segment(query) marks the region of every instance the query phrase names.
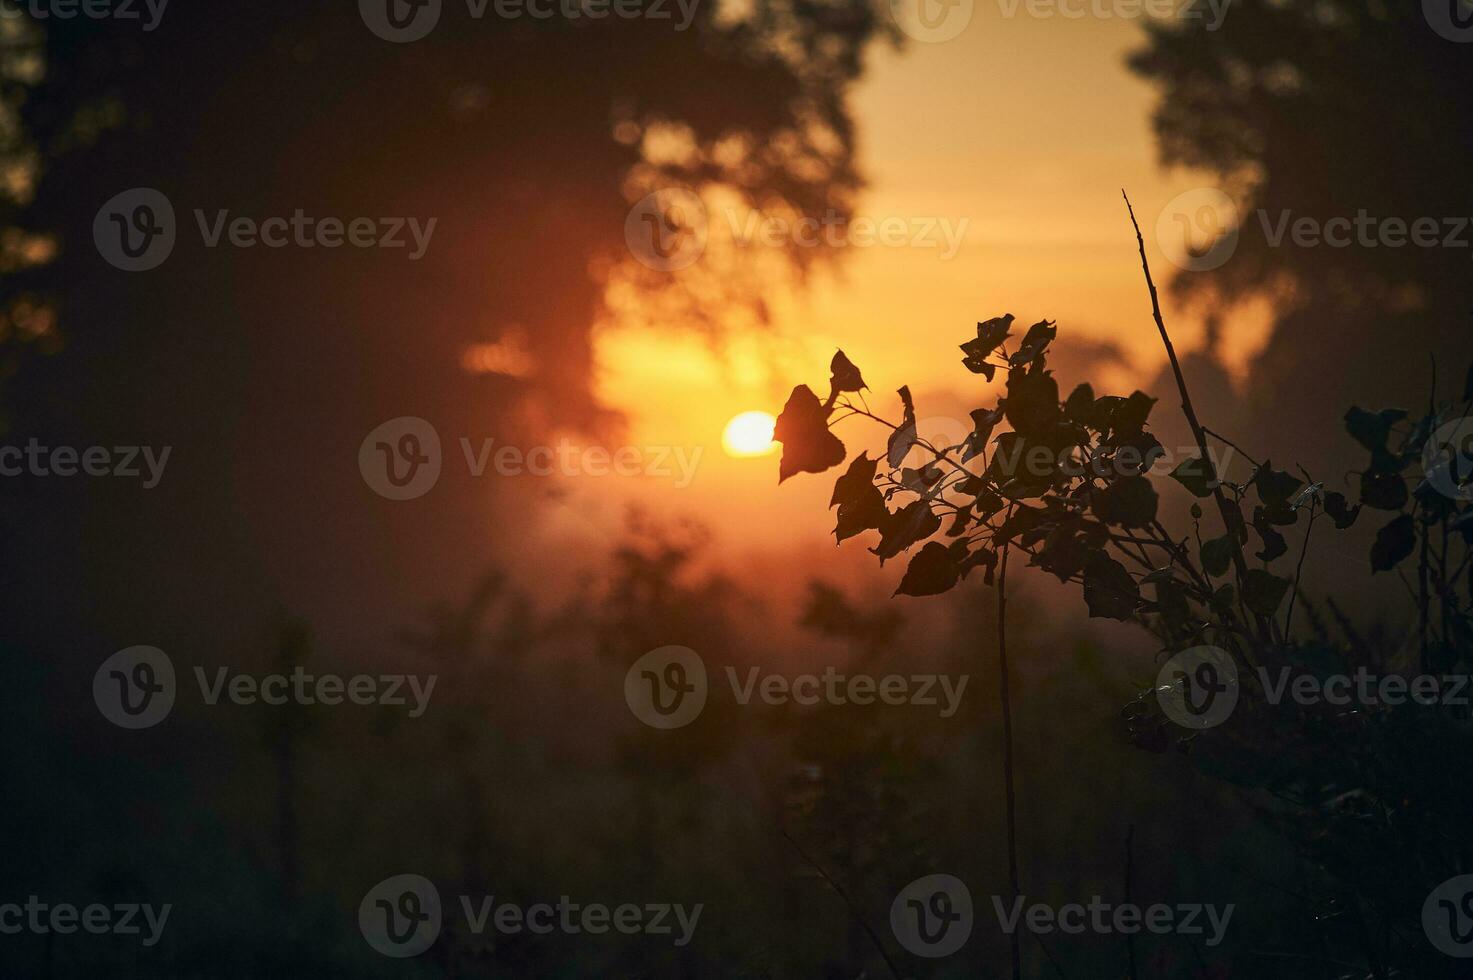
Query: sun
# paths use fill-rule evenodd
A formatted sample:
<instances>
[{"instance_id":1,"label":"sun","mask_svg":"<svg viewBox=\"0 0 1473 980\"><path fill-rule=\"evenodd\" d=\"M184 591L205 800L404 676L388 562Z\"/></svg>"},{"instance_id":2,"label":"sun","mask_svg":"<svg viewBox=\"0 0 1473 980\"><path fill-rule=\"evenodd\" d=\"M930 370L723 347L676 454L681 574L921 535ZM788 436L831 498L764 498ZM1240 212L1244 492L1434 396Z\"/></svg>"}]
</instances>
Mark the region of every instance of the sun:
<instances>
[{"instance_id":1,"label":"sun","mask_svg":"<svg viewBox=\"0 0 1473 980\"><path fill-rule=\"evenodd\" d=\"M733 457L754 457L768 455L776 449L773 439L775 420L771 414L763 411L746 411L735 416L726 425L722 438L723 446L727 454Z\"/></svg>"}]
</instances>

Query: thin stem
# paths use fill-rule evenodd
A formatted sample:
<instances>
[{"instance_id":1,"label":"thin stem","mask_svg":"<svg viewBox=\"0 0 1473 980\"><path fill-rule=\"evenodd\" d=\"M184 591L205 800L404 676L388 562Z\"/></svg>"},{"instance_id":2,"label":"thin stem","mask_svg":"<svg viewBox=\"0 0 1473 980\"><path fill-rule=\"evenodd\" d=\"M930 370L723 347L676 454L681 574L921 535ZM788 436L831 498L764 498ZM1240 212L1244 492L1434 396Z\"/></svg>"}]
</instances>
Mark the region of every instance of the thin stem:
<instances>
[{"instance_id":1,"label":"thin stem","mask_svg":"<svg viewBox=\"0 0 1473 980\"><path fill-rule=\"evenodd\" d=\"M1011 542L1004 541L997 584L998 636L999 648L1000 692L1003 726L1005 795L1010 897L1015 902L1021 894L1018 869L1012 721L1006 635L1007 574ZM1019 930L1014 929L1010 936L1013 979L1022 979L1022 957Z\"/></svg>"},{"instance_id":2,"label":"thin stem","mask_svg":"<svg viewBox=\"0 0 1473 980\"><path fill-rule=\"evenodd\" d=\"M1285 621L1284 634L1287 643L1292 637L1291 630L1296 601L1303 575L1303 571L1315 520L1317 515L1317 501L1312 497L1310 501L1310 514L1308 526L1303 539L1301 553L1296 569L1294 581Z\"/></svg>"},{"instance_id":3,"label":"thin stem","mask_svg":"<svg viewBox=\"0 0 1473 980\"><path fill-rule=\"evenodd\" d=\"M1231 448L1242 456L1252 465L1257 469L1262 467L1256 460L1240 447L1227 438L1207 427L1203 425L1203 432L1211 436Z\"/></svg>"},{"instance_id":4,"label":"thin stem","mask_svg":"<svg viewBox=\"0 0 1473 980\"><path fill-rule=\"evenodd\" d=\"M1179 361L1167 331L1161 311L1157 288L1151 275L1144 247L1144 239L1127 195L1122 191L1137 238L1139 252L1152 306L1153 317L1170 362L1181 400L1181 407L1197 442L1203 465L1210 465L1205 432L1196 415ZM1242 520L1241 515L1231 508L1222 490L1219 475L1214 472L1212 492L1226 531L1234 537L1231 555L1239 584L1239 592L1248 570L1242 552L1238 530ZM1268 645L1268 635L1263 616L1258 616L1256 621L1261 639Z\"/></svg>"},{"instance_id":5,"label":"thin stem","mask_svg":"<svg viewBox=\"0 0 1473 980\"><path fill-rule=\"evenodd\" d=\"M1429 673L1429 608L1430 604L1429 591L1429 529L1424 526L1417 532L1420 539L1418 570L1418 602L1420 662L1423 673Z\"/></svg>"}]
</instances>

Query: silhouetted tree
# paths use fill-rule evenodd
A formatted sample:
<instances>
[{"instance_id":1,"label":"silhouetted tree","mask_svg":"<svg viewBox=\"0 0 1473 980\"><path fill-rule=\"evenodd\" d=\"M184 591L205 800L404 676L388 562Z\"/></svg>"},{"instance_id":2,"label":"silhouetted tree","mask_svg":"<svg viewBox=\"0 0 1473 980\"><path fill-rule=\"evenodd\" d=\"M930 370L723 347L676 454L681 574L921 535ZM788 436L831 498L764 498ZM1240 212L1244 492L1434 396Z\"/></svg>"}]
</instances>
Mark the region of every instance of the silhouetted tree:
<instances>
[{"instance_id":1,"label":"silhouetted tree","mask_svg":"<svg viewBox=\"0 0 1473 980\"><path fill-rule=\"evenodd\" d=\"M1473 165L1473 62L1466 47L1434 31L1422 3L1368 0L1234 0L1216 31L1206 29L1212 18L1173 18L1148 24L1149 44L1131 58L1131 67L1161 90L1154 121L1163 163L1208 169L1238 201L1242 233L1232 258L1213 272L1181 272L1173 288L1209 302L1266 294L1274 303L1274 333L1249 375L1252 427L1278 452L1292 436L1281 420L1291 412L1311 431L1335 424L1339 409L1309 379L1330 379L1366 400L1382 403L1425 401L1430 378L1429 356L1450 361L1441 375L1444 394L1461 382L1473 301L1466 222L1461 247L1442 247L1449 220L1467 222L1468 198L1456 176ZM1355 217L1362 210L1375 219L1436 220L1438 246L1298 246L1287 233L1278 247L1270 243L1284 219ZM1313 467L1325 447L1300 444L1295 455Z\"/></svg>"}]
</instances>

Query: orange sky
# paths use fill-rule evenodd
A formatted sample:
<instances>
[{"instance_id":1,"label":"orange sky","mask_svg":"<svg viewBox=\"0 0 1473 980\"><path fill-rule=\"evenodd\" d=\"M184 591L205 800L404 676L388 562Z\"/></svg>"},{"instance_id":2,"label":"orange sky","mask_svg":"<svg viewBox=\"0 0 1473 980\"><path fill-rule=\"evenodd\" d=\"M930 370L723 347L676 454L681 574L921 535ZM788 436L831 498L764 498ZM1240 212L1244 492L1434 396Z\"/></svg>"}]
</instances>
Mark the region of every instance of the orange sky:
<instances>
[{"instance_id":1,"label":"orange sky","mask_svg":"<svg viewBox=\"0 0 1473 980\"><path fill-rule=\"evenodd\" d=\"M955 393L980 406L983 383L962 369L956 345L972 335L976 320L1012 311L1024 324L1046 317L1058 320L1063 335L1109 338L1126 350L1143 372L1154 372L1161 358L1120 189L1131 193L1159 282L1174 271L1151 238L1159 213L1176 194L1213 183L1204 175L1159 169L1149 122L1153 91L1124 68L1125 54L1140 43L1139 20L1004 17L998 0L978 0L969 26L953 41L872 50L869 70L853 94L862 169L871 181L855 215L933 218L967 226L959 251L947 261L936 248L850 246L835 272L821 272L804 292L774 291L775 330L770 338L745 337L718 353L700 337L628 330L605 331L599 341L599 394L630 417L630 443L706 447L693 485L677 489L672 478L622 481L661 510L688 512L741 531L734 538L755 546L822 538L833 522L823 514L833 479L801 475L778 488L776 458L730 459L721 452L720 429L731 416L750 408L777 412L794 383L823 386L834 347L842 347L864 372L877 412L896 415L894 389L905 383L916 393L920 417L947 410L927 403L927 393ZM1262 340L1262 324L1240 318L1227 333L1224 351L1237 367ZM1201 337L1200 314L1173 308L1168 297L1165 311L1180 350L1192 349ZM883 433L856 419L835 430L853 450L883 443ZM1123 386L1137 380L1118 372L1105 383Z\"/></svg>"}]
</instances>

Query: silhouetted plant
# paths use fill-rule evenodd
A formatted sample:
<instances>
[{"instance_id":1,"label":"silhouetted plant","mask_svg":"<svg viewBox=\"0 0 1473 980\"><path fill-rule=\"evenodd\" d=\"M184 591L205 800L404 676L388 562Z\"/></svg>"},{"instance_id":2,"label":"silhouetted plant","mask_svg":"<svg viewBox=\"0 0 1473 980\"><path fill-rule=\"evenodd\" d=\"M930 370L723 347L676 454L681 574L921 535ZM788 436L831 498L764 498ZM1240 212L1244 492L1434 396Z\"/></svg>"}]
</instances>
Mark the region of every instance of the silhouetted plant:
<instances>
[{"instance_id":1,"label":"silhouetted plant","mask_svg":"<svg viewBox=\"0 0 1473 980\"><path fill-rule=\"evenodd\" d=\"M1138 227L1137 240L1153 311L1198 451L1171 469L1170 480L1193 498L1191 534L1168 530L1159 514L1158 488L1147 475L1166 453L1147 425L1155 400L1138 391L1128 396L1100 395L1083 383L1063 398L1047 362L1057 325L1041 319L1016 338L1012 314L985 320L961 347L965 368L991 382L1001 371L1006 389L995 405L972 410L973 431L957 445L936 445L917 435L915 406L908 387L899 388L902 416L894 422L869 409L861 370L840 350L832 360L828 396L822 400L805 384L792 389L774 435L783 445L779 479L834 469L849 455L831 427L849 416L862 416L890 430L883 455L858 454L837 480L829 507L837 509L836 540L877 531L873 552L882 563L915 548L895 594L926 596L952 591L975 572L998 593L1011 890L1018 895L1005 613L1007 559L1014 548L1061 582L1079 587L1090 616L1139 624L1154 633L1166 655L1207 644L1227 651L1243 680L1240 707L1221 728L1191 732L1169 722L1148 689L1125 710L1133 741L1157 752L1176 744L1209 770L1288 806L1274 815L1331 883L1323 921L1348 920L1372 976L1391 977L1399 964L1446 970L1448 961L1427 958L1419 921L1407 931L1430 887L1466 868L1468 793L1448 790L1446 775L1427 771L1429 748L1469 742L1458 712L1419 706L1412 713L1379 708L1324 714L1300 708L1269 711L1254 671L1347 669L1354 661L1382 668L1398 666L1364 648L1347 623L1345 642L1330 641L1320 616L1309 608L1312 637L1296 641L1292 629L1311 532L1320 513L1344 531L1368 508L1397 513L1377 534L1370 556L1373 573L1396 571L1416 554L1417 660L1423 673L1473 665L1468 571L1473 530L1468 484L1473 456L1458 451L1464 435L1435 404L1418 420L1399 410L1348 412L1346 428L1371 453L1356 505L1303 472L1303 480L1264 460L1241 485L1215 471L1207 439L1220 438L1198 420L1165 325ZM1292 556L1282 529L1299 523L1308 515L1300 552ZM1409 490L1409 470L1424 462L1426 478ZM1472 372L1462 394L1465 413L1473 402ZM1022 976L1015 935L1013 976ZM904 465L918 447L922 465ZM1207 528L1204 504L1217 512Z\"/></svg>"}]
</instances>

